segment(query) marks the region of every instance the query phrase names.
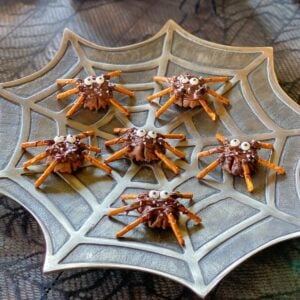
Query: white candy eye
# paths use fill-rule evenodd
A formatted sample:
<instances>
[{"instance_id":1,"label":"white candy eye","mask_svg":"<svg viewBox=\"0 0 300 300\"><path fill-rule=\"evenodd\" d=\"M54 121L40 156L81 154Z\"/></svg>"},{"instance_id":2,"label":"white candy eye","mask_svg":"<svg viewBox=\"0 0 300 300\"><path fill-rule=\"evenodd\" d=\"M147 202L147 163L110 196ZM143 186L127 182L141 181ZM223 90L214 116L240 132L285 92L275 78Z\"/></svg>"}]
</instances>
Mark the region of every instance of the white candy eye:
<instances>
[{"instance_id":1,"label":"white candy eye","mask_svg":"<svg viewBox=\"0 0 300 300\"><path fill-rule=\"evenodd\" d=\"M194 77L189 80L189 81L191 85L195 85L199 84L199 79L195 77Z\"/></svg>"},{"instance_id":2,"label":"white candy eye","mask_svg":"<svg viewBox=\"0 0 300 300\"><path fill-rule=\"evenodd\" d=\"M153 190L149 192L149 197L153 199L157 199L161 196L160 195L159 191L157 191Z\"/></svg>"},{"instance_id":3,"label":"white candy eye","mask_svg":"<svg viewBox=\"0 0 300 300\"><path fill-rule=\"evenodd\" d=\"M139 137L144 137L146 134L147 133L145 129L140 129L136 131L136 135Z\"/></svg>"},{"instance_id":4,"label":"white candy eye","mask_svg":"<svg viewBox=\"0 0 300 300\"><path fill-rule=\"evenodd\" d=\"M76 139L75 137L71 135L67 135L66 140L67 142L71 143L75 143Z\"/></svg>"},{"instance_id":5,"label":"white candy eye","mask_svg":"<svg viewBox=\"0 0 300 300\"><path fill-rule=\"evenodd\" d=\"M92 76L88 76L90 77L86 77L84 80L84 84L88 86L92 85L93 84L93 80Z\"/></svg>"},{"instance_id":6,"label":"white candy eye","mask_svg":"<svg viewBox=\"0 0 300 300\"><path fill-rule=\"evenodd\" d=\"M241 149L245 151L249 150L251 147L249 143L247 142L242 142L240 146Z\"/></svg>"},{"instance_id":7,"label":"white candy eye","mask_svg":"<svg viewBox=\"0 0 300 300\"><path fill-rule=\"evenodd\" d=\"M97 84L102 85L104 83L105 79L103 75L99 75L101 76L96 77L95 81Z\"/></svg>"},{"instance_id":8,"label":"white candy eye","mask_svg":"<svg viewBox=\"0 0 300 300\"><path fill-rule=\"evenodd\" d=\"M154 139L157 137L157 133L153 131L149 131L148 133L148 137L149 136Z\"/></svg>"},{"instance_id":9,"label":"white candy eye","mask_svg":"<svg viewBox=\"0 0 300 300\"><path fill-rule=\"evenodd\" d=\"M230 146L235 147L240 145L240 140L238 139L232 139L230 142Z\"/></svg>"},{"instance_id":10,"label":"white candy eye","mask_svg":"<svg viewBox=\"0 0 300 300\"><path fill-rule=\"evenodd\" d=\"M189 81L188 77L184 76L182 76L181 80L180 78L181 83L183 83L184 84L189 82Z\"/></svg>"},{"instance_id":11,"label":"white candy eye","mask_svg":"<svg viewBox=\"0 0 300 300\"><path fill-rule=\"evenodd\" d=\"M54 138L54 142L57 144L58 143L60 143L64 141L64 136L55 136Z\"/></svg>"},{"instance_id":12,"label":"white candy eye","mask_svg":"<svg viewBox=\"0 0 300 300\"><path fill-rule=\"evenodd\" d=\"M166 191L161 191L160 194L160 198L165 199L167 199L169 197L169 193Z\"/></svg>"}]
</instances>

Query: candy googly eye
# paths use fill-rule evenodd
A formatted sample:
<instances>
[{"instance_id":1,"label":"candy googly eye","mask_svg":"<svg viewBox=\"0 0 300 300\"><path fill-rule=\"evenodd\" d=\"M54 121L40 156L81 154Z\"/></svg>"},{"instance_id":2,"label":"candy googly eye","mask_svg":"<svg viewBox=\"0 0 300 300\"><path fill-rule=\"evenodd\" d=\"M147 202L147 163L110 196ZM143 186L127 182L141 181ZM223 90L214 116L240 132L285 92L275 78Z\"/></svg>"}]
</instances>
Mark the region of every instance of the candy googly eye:
<instances>
[{"instance_id":1,"label":"candy googly eye","mask_svg":"<svg viewBox=\"0 0 300 300\"><path fill-rule=\"evenodd\" d=\"M70 143L75 143L76 139L74 136L70 135L69 134L66 138L66 141Z\"/></svg>"},{"instance_id":2,"label":"candy googly eye","mask_svg":"<svg viewBox=\"0 0 300 300\"><path fill-rule=\"evenodd\" d=\"M98 76L96 77L95 81L98 85L102 85L105 81L105 79L103 75Z\"/></svg>"},{"instance_id":3,"label":"candy googly eye","mask_svg":"<svg viewBox=\"0 0 300 300\"><path fill-rule=\"evenodd\" d=\"M140 129L136 131L136 135L139 137L144 137L147 133L145 129Z\"/></svg>"},{"instance_id":4,"label":"candy googly eye","mask_svg":"<svg viewBox=\"0 0 300 300\"><path fill-rule=\"evenodd\" d=\"M235 147L239 146L240 144L240 140L238 139L232 139L230 142L230 146Z\"/></svg>"},{"instance_id":5,"label":"candy googly eye","mask_svg":"<svg viewBox=\"0 0 300 300\"><path fill-rule=\"evenodd\" d=\"M189 81L188 77L184 76L183 75L180 81L182 81L180 82L184 84L189 82Z\"/></svg>"},{"instance_id":6,"label":"candy googly eye","mask_svg":"<svg viewBox=\"0 0 300 300\"><path fill-rule=\"evenodd\" d=\"M88 86L91 86L92 85L94 81L92 77L93 76L88 76L90 77L86 77L84 80L84 84Z\"/></svg>"},{"instance_id":7,"label":"candy googly eye","mask_svg":"<svg viewBox=\"0 0 300 300\"><path fill-rule=\"evenodd\" d=\"M167 199L169 197L169 193L166 191L161 191L160 194L160 198L165 199Z\"/></svg>"},{"instance_id":8,"label":"candy googly eye","mask_svg":"<svg viewBox=\"0 0 300 300\"><path fill-rule=\"evenodd\" d=\"M195 77L194 77L189 80L189 81L191 85L195 85L199 84L199 79Z\"/></svg>"},{"instance_id":9,"label":"candy googly eye","mask_svg":"<svg viewBox=\"0 0 300 300\"><path fill-rule=\"evenodd\" d=\"M54 142L57 144L58 143L60 143L64 141L64 136L55 136L54 138Z\"/></svg>"},{"instance_id":10,"label":"candy googly eye","mask_svg":"<svg viewBox=\"0 0 300 300\"><path fill-rule=\"evenodd\" d=\"M149 197L153 199L157 199L161 196L160 195L159 191L157 191L153 190L149 192Z\"/></svg>"},{"instance_id":11,"label":"candy googly eye","mask_svg":"<svg viewBox=\"0 0 300 300\"><path fill-rule=\"evenodd\" d=\"M153 131L149 131L148 133L148 137L149 136L154 139L157 137L157 133Z\"/></svg>"},{"instance_id":12,"label":"candy googly eye","mask_svg":"<svg viewBox=\"0 0 300 300\"><path fill-rule=\"evenodd\" d=\"M249 150L251 147L249 143L247 142L242 142L240 146L241 149L245 151Z\"/></svg>"}]
</instances>

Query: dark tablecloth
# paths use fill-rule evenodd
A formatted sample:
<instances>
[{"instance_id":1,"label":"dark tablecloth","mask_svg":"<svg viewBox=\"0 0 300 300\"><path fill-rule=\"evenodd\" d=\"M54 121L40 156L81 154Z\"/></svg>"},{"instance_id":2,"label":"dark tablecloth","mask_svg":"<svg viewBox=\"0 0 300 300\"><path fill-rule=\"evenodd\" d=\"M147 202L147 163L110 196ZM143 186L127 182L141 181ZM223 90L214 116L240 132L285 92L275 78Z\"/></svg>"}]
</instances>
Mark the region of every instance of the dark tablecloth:
<instances>
[{"instance_id":1,"label":"dark tablecloth","mask_svg":"<svg viewBox=\"0 0 300 300\"><path fill-rule=\"evenodd\" d=\"M273 46L275 51L275 66L279 81L283 88L296 102L300 103L300 3L295 0L277 0L272 1L256 0L248 1L226 0L205 1L189 0L140 1L136 0L116 1L20 0L0 1L0 82L13 80L38 70L51 60L59 46L63 30L65 26L91 41L106 46L121 46L144 40L157 32L168 19L173 19L186 29L199 37L222 44L242 46ZM30 214L10 199L0 197L0 299L199 299L194 293L179 284L161 277L139 272L119 270L82 270L58 272L46 276L42 272L45 246L42 232ZM300 240L285 242L267 249L248 260L226 277L207 298L210 299L300 299Z\"/></svg>"}]
</instances>

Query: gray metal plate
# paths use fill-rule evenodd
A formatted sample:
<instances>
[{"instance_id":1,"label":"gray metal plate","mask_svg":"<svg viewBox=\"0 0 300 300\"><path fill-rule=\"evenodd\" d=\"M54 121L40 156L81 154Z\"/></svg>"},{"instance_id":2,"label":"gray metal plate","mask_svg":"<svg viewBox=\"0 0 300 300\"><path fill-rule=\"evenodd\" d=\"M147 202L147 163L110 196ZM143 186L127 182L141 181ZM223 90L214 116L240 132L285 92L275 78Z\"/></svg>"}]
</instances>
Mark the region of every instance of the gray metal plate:
<instances>
[{"instance_id":1,"label":"gray metal plate","mask_svg":"<svg viewBox=\"0 0 300 300\"><path fill-rule=\"evenodd\" d=\"M201 296L205 296L227 273L247 258L265 247L300 235L300 162L299 158L300 140L300 108L280 89L274 73L272 48L239 48L220 45L204 41L189 34L170 20L155 36L142 43L119 48L105 48L89 42L66 29L60 49L51 62L39 72L15 81L0 84L0 138L3 145L0 150L0 192L17 201L33 214L42 228L47 243L44 272L81 267L105 267L128 268L147 271L174 279L189 287ZM90 143L100 146L103 151L102 158L107 157L112 152L104 147L104 141L113 137L113 127L145 126L160 132L182 132L187 134L187 141L174 144L188 156L187 162L176 160L183 172L176 177L160 164L138 166L124 159L112 164L114 170L111 178L95 167L88 166L73 175L50 175L40 190L35 190L33 183L44 169L44 165L31 167L30 171L21 169L21 163L42 150L33 148L26 152L21 151L20 144L25 141L50 138L58 134L63 135L92 129L97 133ZM124 191L133 192L149 189L171 189L194 193L194 203L184 203L203 218L203 227L195 226L182 217L180 224L186 243L185 249L180 247L170 231L154 231L141 225L121 240L114 239L114 234L126 224L133 220L134 216L120 216L110 220L104 215L109 208L123 205L119 198ZM255 193L249 194L242 179L232 177L218 168L199 183L194 177L213 157L198 164L196 155L201 149L217 144L214 136L216 132L246 140L253 138L273 143L276 150L272 155L271 160L287 169L287 176L277 176L271 171L261 168L254 178ZM147 104L146 97L162 87L152 81L152 75L171 75L185 71L206 75L226 75L232 78L226 85L213 85L215 89L230 99L232 106L226 109L215 101L212 105L220 117L213 123L201 109L181 110L172 106L159 120L155 120L154 115L160 103ZM68 78L109 71L119 69L124 72L116 81L137 92L135 101L117 94L117 99L132 112L129 119L112 108L99 113L81 110L71 119L66 119L65 114L72 104L72 98L57 102L55 96L59 91L55 83L56 78ZM269 151L261 151L262 158L270 158Z\"/></svg>"}]
</instances>

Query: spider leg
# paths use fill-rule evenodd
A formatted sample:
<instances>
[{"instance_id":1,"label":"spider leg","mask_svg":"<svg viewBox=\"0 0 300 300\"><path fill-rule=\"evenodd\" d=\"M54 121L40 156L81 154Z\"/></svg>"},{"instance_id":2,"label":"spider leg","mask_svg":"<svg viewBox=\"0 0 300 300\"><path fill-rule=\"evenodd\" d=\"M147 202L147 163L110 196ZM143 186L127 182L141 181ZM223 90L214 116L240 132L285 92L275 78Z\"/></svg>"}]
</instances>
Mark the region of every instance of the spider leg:
<instances>
[{"instance_id":1,"label":"spider leg","mask_svg":"<svg viewBox=\"0 0 300 300\"><path fill-rule=\"evenodd\" d=\"M167 216L169 223L170 224L173 231L180 245L183 246L185 245L185 243L179 228L177 225L176 221L172 213L168 213Z\"/></svg>"},{"instance_id":2,"label":"spider leg","mask_svg":"<svg viewBox=\"0 0 300 300\"><path fill-rule=\"evenodd\" d=\"M218 147L214 148L204 151L199 152L197 155L198 158L204 157L217 153L219 153L219 149L217 148Z\"/></svg>"},{"instance_id":3,"label":"spider leg","mask_svg":"<svg viewBox=\"0 0 300 300\"><path fill-rule=\"evenodd\" d=\"M85 99L85 98L82 94L75 102L69 111L67 112L66 117L69 117L73 115L80 107L83 103Z\"/></svg>"},{"instance_id":4,"label":"spider leg","mask_svg":"<svg viewBox=\"0 0 300 300\"><path fill-rule=\"evenodd\" d=\"M175 174L179 174L180 173L180 169L170 160L163 154L158 152L159 151L155 150L155 154L165 163L168 168L172 170Z\"/></svg>"},{"instance_id":5,"label":"spider leg","mask_svg":"<svg viewBox=\"0 0 300 300\"><path fill-rule=\"evenodd\" d=\"M185 214L197 224L200 224L202 221L202 219L182 205L179 205L178 208L181 212Z\"/></svg>"},{"instance_id":6,"label":"spider leg","mask_svg":"<svg viewBox=\"0 0 300 300\"><path fill-rule=\"evenodd\" d=\"M268 143L258 142L259 146L264 149L267 149L274 150L273 144Z\"/></svg>"},{"instance_id":7,"label":"spider leg","mask_svg":"<svg viewBox=\"0 0 300 300\"><path fill-rule=\"evenodd\" d=\"M72 84L76 84L77 82L77 80L75 79L57 79L56 82L58 85Z\"/></svg>"},{"instance_id":8,"label":"spider leg","mask_svg":"<svg viewBox=\"0 0 300 300\"><path fill-rule=\"evenodd\" d=\"M60 100L65 98L71 95L76 94L79 92L79 88L77 87L74 88L69 90L61 93L57 94L56 98L58 99L56 100Z\"/></svg>"},{"instance_id":9,"label":"spider leg","mask_svg":"<svg viewBox=\"0 0 300 300\"><path fill-rule=\"evenodd\" d=\"M131 128L114 128L114 133L124 133L130 129Z\"/></svg>"},{"instance_id":10,"label":"spider leg","mask_svg":"<svg viewBox=\"0 0 300 300\"><path fill-rule=\"evenodd\" d=\"M224 136L218 133L215 135L215 138L218 140L222 143L226 142L224 141L226 140Z\"/></svg>"},{"instance_id":11,"label":"spider leg","mask_svg":"<svg viewBox=\"0 0 300 300\"><path fill-rule=\"evenodd\" d=\"M172 146L166 142L163 145L165 149L166 149L170 151L177 156L182 159L185 159L185 154Z\"/></svg>"},{"instance_id":12,"label":"spider leg","mask_svg":"<svg viewBox=\"0 0 300 300\"><path fill-rule=\"evenodd\" d=\"M109 216L117 215L118 214L126 211L133 210L137 207L132 208L131 206L133 205L126 205L124 206L110 210L107 214Z\"/></svg>"},{"instance_id":13,"label":"spider leg","mask_svg":"<svg viewBox=\"0 0 300 300\"><path fill-rule=\"evenodd\" d=\"M200 99L200 97L198 100L201 105L210 118L214 121L216 120L216 115L209 107L204 99Z\"/></svg>"},{"instance_id":14,"label":"spider leg","mask_svg":"<svg viewBox=\"0 0 300 300\"><path fill-rule=\"evenodd\" d=\"M207 93L211 95L217 99L219 101L226 105L228 105L230 103L228 99L220 95L216 92L213 90L209 88L207 89Z\"/></svg>"},{"instance_id":15,"label":"spider leg","mask_svg":"<svg viewBox=\"0 0 300 300\"><path fill-rule=\"evenodd\" d=\"M58 160L57 162L56 160L52 162L47 168L44 172L37 180L35 183L35 187L38 188L54 170L57 164L58 164Z\"/></svg>"},{"instance_id":16,"label":"spider leg","mask_svg":"<svg viewBox=\"0 0 300 300\"><path fill-rule=\"evenodd\" d=\"M176 139L185 140L186 138L187 137L183 134L161 134L162 137L166 139Z\"/></svg>"},{"instance_id":17,"label":"spider leg","mask_svg":"<svg viewBox=\"0 0 300 300\"><path fill-rule=\"evenodd\" d=\"M123 148L113 154L105 160L105 163L109 163L118 159L128 152L130 150L127 147L125 148Z\"/></svg>"},{"instance_id":18,"label":"spider leg","mask_svg":"<svg viewBox=\"0 0 300 300\"><path fill-rule=\"evenodd\" d=\"M274 170L278 173L280 174L284 174L286 173L285 169L268 161L261 158L258 158L257 161L261 164L269 168Z\"/></svg>"},{"instance_id":19,"label":"spider leg","mask_svg":"<svg viewBox=\"0 0 300 300\"><path fill-rule=\"evenodd\" d=\"M198 174L196 177L199 179L201 179L211 171L217 167L221 162L221 159L220 158L216 160L209 165L205 168L199 173Z\"/></svg>"},{"instance_id":20,"label":"spider leg","mask_svg":"<svg viewBox=\"0 0 300 300\"><path fill-rule=\"evenodd\" d=\"M21 144L22 149L33 147L48 146L54 143L54 141L52 140L43 140L41 141L25 142Z\"/></svg>"},{"instance_id":21,"label":"spider leg","mask_svg":"<svg viewBox=\"0 0 300 300\"><path fill-rule=\"evenodd\" d=\"M163 82L167 82L168 80L168 78L167 77L159 76L154 76L153 79L154 81Z\"/></svg>"},{"instance_id":22,"label":"spider leg","mask_svg":"<svg viewBox=\"0 0 300 300\"><path fill-rule=\"evenodd\" d=\"M129 96L132 97L136 94L135 93L127 89L120 85L115 85L113 88L114 90L118 92Z\"/></svg>"},{"instance_id":23,"label":"spider leg","mask_svg":"<svg viewBox=\"0 0 300 300\"><path fill-rule=\"evenodd\" d=\"M83 147L88 150L96 153L100 153L101 151L101 149L100 148L91 146L86 144L82 144Z\"/></svg>"},{"instance_id":24,"label":"spider leg","mask_svg":"<svg viewBox=\"0 0 300 300\"><path fill-rule=\"evenodd\" d=\"M111 72L110 72L106 74L107 76L111 78L120 76L120 75L122 71L120 70L116 70Z\"/></svg>"},{"instance_id":25,"label":"spider leg","mask_svg":"<svg viewBox=\"0 0 300 300\"><path fill-rule=\"evenodd\" d=\"M136 194L124 194L122 195L121 196L121 200L133 200L137 199L138 195Z\"/></svg>"},{"instance_id":26,"label":"spider leg","mask_svg":"<svg viewBox=\"0 0 300 300\"><path fill-rule=\"evenodd\" d=\"M118 238L121 237L129 231L133 229L140 224L147 221L149 218L149 216L147 215L143 215L145 216L142 216L137 219L125 227L116 234L117 239Z\"/></svg>"},{"instance_id":27,"label":"spider leg","mask_svg":"<svg viewBox=\"0 0 300 300\"><path fill-rule=\"evenodd\" d=\"M94 165L103 170L107 173L110 174L111 172L111 168L108 166L102 163L93 157L87 154L84 154L84 157Z\"/></svg>"},{"instance_id":28,"label":"spider leg","mask_svg":"<svg viewBox=\"0 0 300 300\"><path fill-rule=\"evenodd\" d=\"M23 168L27 168L27 167L36 163L42 160L48 156L47 152L43 152L41 153L29 160L23 163Z\"/></svg>"},{"instance_id":29,"label":"spider leg","mask_svg":"<svg viewBox=\"0 0 300 300\"><path fill-rule=\"evenodd\" d=\"M114 145L120 143L121 143L121 139L119 138L114 138L116 139L112 139L105 142L105 146L109 146Z\"/></svg>"},{"instance_id":30,"label":"spider leg","mask_svg":"<svg viewBox=\"0 0 300 300\"><path fill-rule=\"evenodd\" d=\"M120 111L123 112L127 117L130 113L126 108L113 98L111 98L110 97L109 102Z\"/></svg>"},{"instance_id":31,"label":"spider leg","mask_svg":"<svg viewBox=\"0 0 300 300\"><path fill-rule=\"evenodd\" d=\"M192 199L193 198L193 194L191 193L185 193L175 192L175 194L181 198L186 199Z\"/></svg>"},{"instance_id":32,"label":"spider leg","mask_svg":"<svg viewBox=\"0 0 300 300\"><path fill-rule=\"evenodd\" d=\"M250 174L249 166L248 166L247 162L242 162L242 164L244 175L245 180L247 188L247 189L249 192L253 192L254 189L252 180Z\"/></svg>"},{"instance_id":33,"label":"spider leg","mask_svg":"<svg viewBox=\"0 0 300 300\"><path fill-rule=\"evenodd\" d=\"M218 77L204 78L205 83L214 82L224 82L229 80L230 78L225 76L223 77Z\"/></svg>"},{"instance_id":34,"label":"spider leg","mask_svg":"<svg viewBox=\"0 0 300 300\"><path fill-rule=\"evenodd\" d=\"M170 106L176 101L176 96L174 95L172 96L171 96L169 100L162 106L160 108L156 113L157 114L155 114L157 118L166 111L169 107Z\"/></svg>"},{"instance_id":35,"label":"spider leg","mask_svg":"<svg viewBox=\"0 0 300 300\"><path fill-rule=\"evenodd\" d=\"M90 131L84 132L76 135L76 138L82 139L90 136L94 136L95 132L91 130Z\"/></svg>"},{"instance_id":36,"label":"spider leg","mask_svg":"<svg viewBox=\"0 0 300 300\"><path fill-rule=\"evenodd\" d=\"M170 88L167 88L156 93L147 97L147 100L150 101L151 101L164 95L167 94L171 93L174 90L173 87L168 87Z\"/></svg>"}]
</instances>

